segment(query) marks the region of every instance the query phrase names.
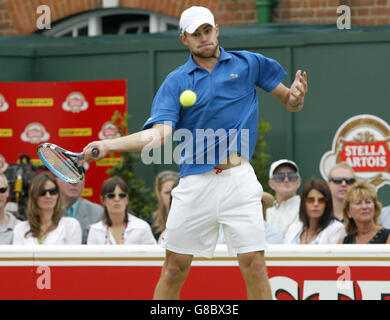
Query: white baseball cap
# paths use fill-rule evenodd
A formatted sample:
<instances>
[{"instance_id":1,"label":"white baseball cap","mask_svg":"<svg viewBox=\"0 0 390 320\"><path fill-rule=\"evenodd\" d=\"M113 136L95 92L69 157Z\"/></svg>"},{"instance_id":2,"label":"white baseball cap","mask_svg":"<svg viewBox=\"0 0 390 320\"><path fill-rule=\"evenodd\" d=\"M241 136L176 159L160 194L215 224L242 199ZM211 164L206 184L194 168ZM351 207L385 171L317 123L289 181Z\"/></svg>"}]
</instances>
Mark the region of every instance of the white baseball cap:
<instances>
[{"instance_id":1,"label":"white baseball cap","mask_svg":"<svg viewBox=\"0 0 390 320\"><path fill-rule=\"evenodd\" d=\"M282 165L289 165L296 169L297 174L299 171L298 167L296 163L290 160L286 159L282 159L277 161L276 161L271 164L269 174L269 178L272 179L274 173L277 168Z\"/></svg>"},{"instance_id":2,"label":"white baseball cap","mask_svg":"<svg viewBox=\"0 0 390 320\"><path fill-rule=\"evenodd\" d=\"M193 6L182 12L179 25L180 25L180 29L182 33L186 32L191 34L195 32L199 26L205 24L209 24L215 27L214 17L211 11L207 8L199 6Z\"/></svg>"}]
</instances>

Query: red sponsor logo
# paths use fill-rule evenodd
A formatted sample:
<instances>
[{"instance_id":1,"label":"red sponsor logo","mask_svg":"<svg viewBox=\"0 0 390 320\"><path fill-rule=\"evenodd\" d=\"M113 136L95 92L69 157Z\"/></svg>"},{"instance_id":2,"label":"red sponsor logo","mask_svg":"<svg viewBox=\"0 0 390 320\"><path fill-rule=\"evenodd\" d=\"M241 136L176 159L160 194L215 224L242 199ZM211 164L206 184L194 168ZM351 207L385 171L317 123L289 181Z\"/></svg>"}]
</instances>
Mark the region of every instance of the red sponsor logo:
<instances>
[{"instance_id":1,"label":"red sponsor logo","mask_svg":"<svg viewBox=\"0 0 390 320\"><path fill-rule=\"evenodd\" d=\"M351 118L346 121L340 126L335 135L333 141L332 150L325 153L322 157L320 163L320 168L321 174L326 180L330 170L336 163L345 162L353 168L356 174L357 178L363 179L371 183L378 189L386 184L390 184L390 127L384 120L372 115L362 114Z\"/></svg>"},{"instance_id":2,"label":"red sponsor logo","mask_svg":"<svg viewBox=\"0 0 390 320\"><path fill-rule=\"evenodd\" d=\"M388 147L387 142L383 141L379 141L377 142L367 143L363 143L345 142L342 150L339 155L341 161L346 162L353 167L356 172L373 171L373 172L380 171L389 171L390 159L390 151Z\"/></svg>"},{"instance_id":3,"label":"red sponsor logo","mask_svg":"<svg viewBox=\"0 0 390 320\"><path fill-rule=\"evenodd\" d=\"M50 134L48 133L43 125L39 123L32 123L28 125L27 126L21 135L21 140L25 142L28 142L34 144L49 140L50 136Z\"/></svg>"}]
</instances>

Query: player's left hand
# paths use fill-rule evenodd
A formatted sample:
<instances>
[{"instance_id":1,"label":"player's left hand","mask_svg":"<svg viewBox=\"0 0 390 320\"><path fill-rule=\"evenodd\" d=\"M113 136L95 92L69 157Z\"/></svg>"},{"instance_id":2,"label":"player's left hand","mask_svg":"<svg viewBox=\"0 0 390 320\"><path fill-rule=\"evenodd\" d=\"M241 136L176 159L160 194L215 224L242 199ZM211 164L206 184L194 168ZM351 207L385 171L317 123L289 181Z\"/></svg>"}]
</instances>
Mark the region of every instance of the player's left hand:
<instances>
[{"instance_id":1,"label":"player's left hand","mask_svg":"<svg viewBox=\"0 0 390 320\"><path fill-rule=\"evenodd\" d=\"M298 70L294 81L291 86L289 90L289 94L288 105L290 107L297 107L301 105L299 104L303 104L304 97L307 91L308 91L307 78L307 73L300 70Z\"/></svg>"}]
</instances>

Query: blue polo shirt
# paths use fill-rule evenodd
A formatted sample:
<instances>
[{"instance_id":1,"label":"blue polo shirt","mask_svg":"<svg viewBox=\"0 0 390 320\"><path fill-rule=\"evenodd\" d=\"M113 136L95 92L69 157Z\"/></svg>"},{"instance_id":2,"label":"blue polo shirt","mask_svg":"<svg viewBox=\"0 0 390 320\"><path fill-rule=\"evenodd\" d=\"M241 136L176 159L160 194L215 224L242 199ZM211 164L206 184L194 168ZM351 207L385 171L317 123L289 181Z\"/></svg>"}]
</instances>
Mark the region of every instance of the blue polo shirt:
<instances>
[{"instance_id":1,"label":"blue polo shirt","mask_svg":"<svg viewBox=\"0 0 390 320\"><path fill-rule=\"evenodd\" d=\"M229 153L233 151L237 152L250 161L254 151L257 138L258 116L258 100L255 85L268 92L273 90L287 75L279 63L260 54L244 51L226 51L220 46L221 54L219 60L211 73L195 64L191 54L187 63L177 68L167 76L154 98L150 117L143 126L143 130L150 128L157 123L164 123L170 125L174 128L173 140L179 142L179 152L180 158L178 162L181 177L193 174L200 174L211 170L225 159ZM180 94L187 89L194 91L197 96L196 103L190 107L181 107L179 100Z\"/></svg>"}]
</instances>

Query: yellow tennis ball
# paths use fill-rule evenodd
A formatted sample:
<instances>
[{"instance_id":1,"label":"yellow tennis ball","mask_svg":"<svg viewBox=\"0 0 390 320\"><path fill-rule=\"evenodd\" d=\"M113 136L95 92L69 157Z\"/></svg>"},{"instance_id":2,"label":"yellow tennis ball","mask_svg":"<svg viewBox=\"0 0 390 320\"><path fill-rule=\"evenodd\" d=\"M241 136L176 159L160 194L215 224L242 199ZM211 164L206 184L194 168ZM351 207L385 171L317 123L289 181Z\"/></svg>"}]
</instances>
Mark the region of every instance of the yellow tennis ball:
<instances>
[{"instance_id":1,"label":"yellow tennis ball","mask_svg":"<svg viewBox=\"0 0 390 320\"><path fill-rule=\"evenodd\" d=\"M180 104L184 107L189 107L195 104L196 100L197 100L197 96L195 92L191 90L186 90L182 92L180 96Z\"/></svg>"}]
</instances>

